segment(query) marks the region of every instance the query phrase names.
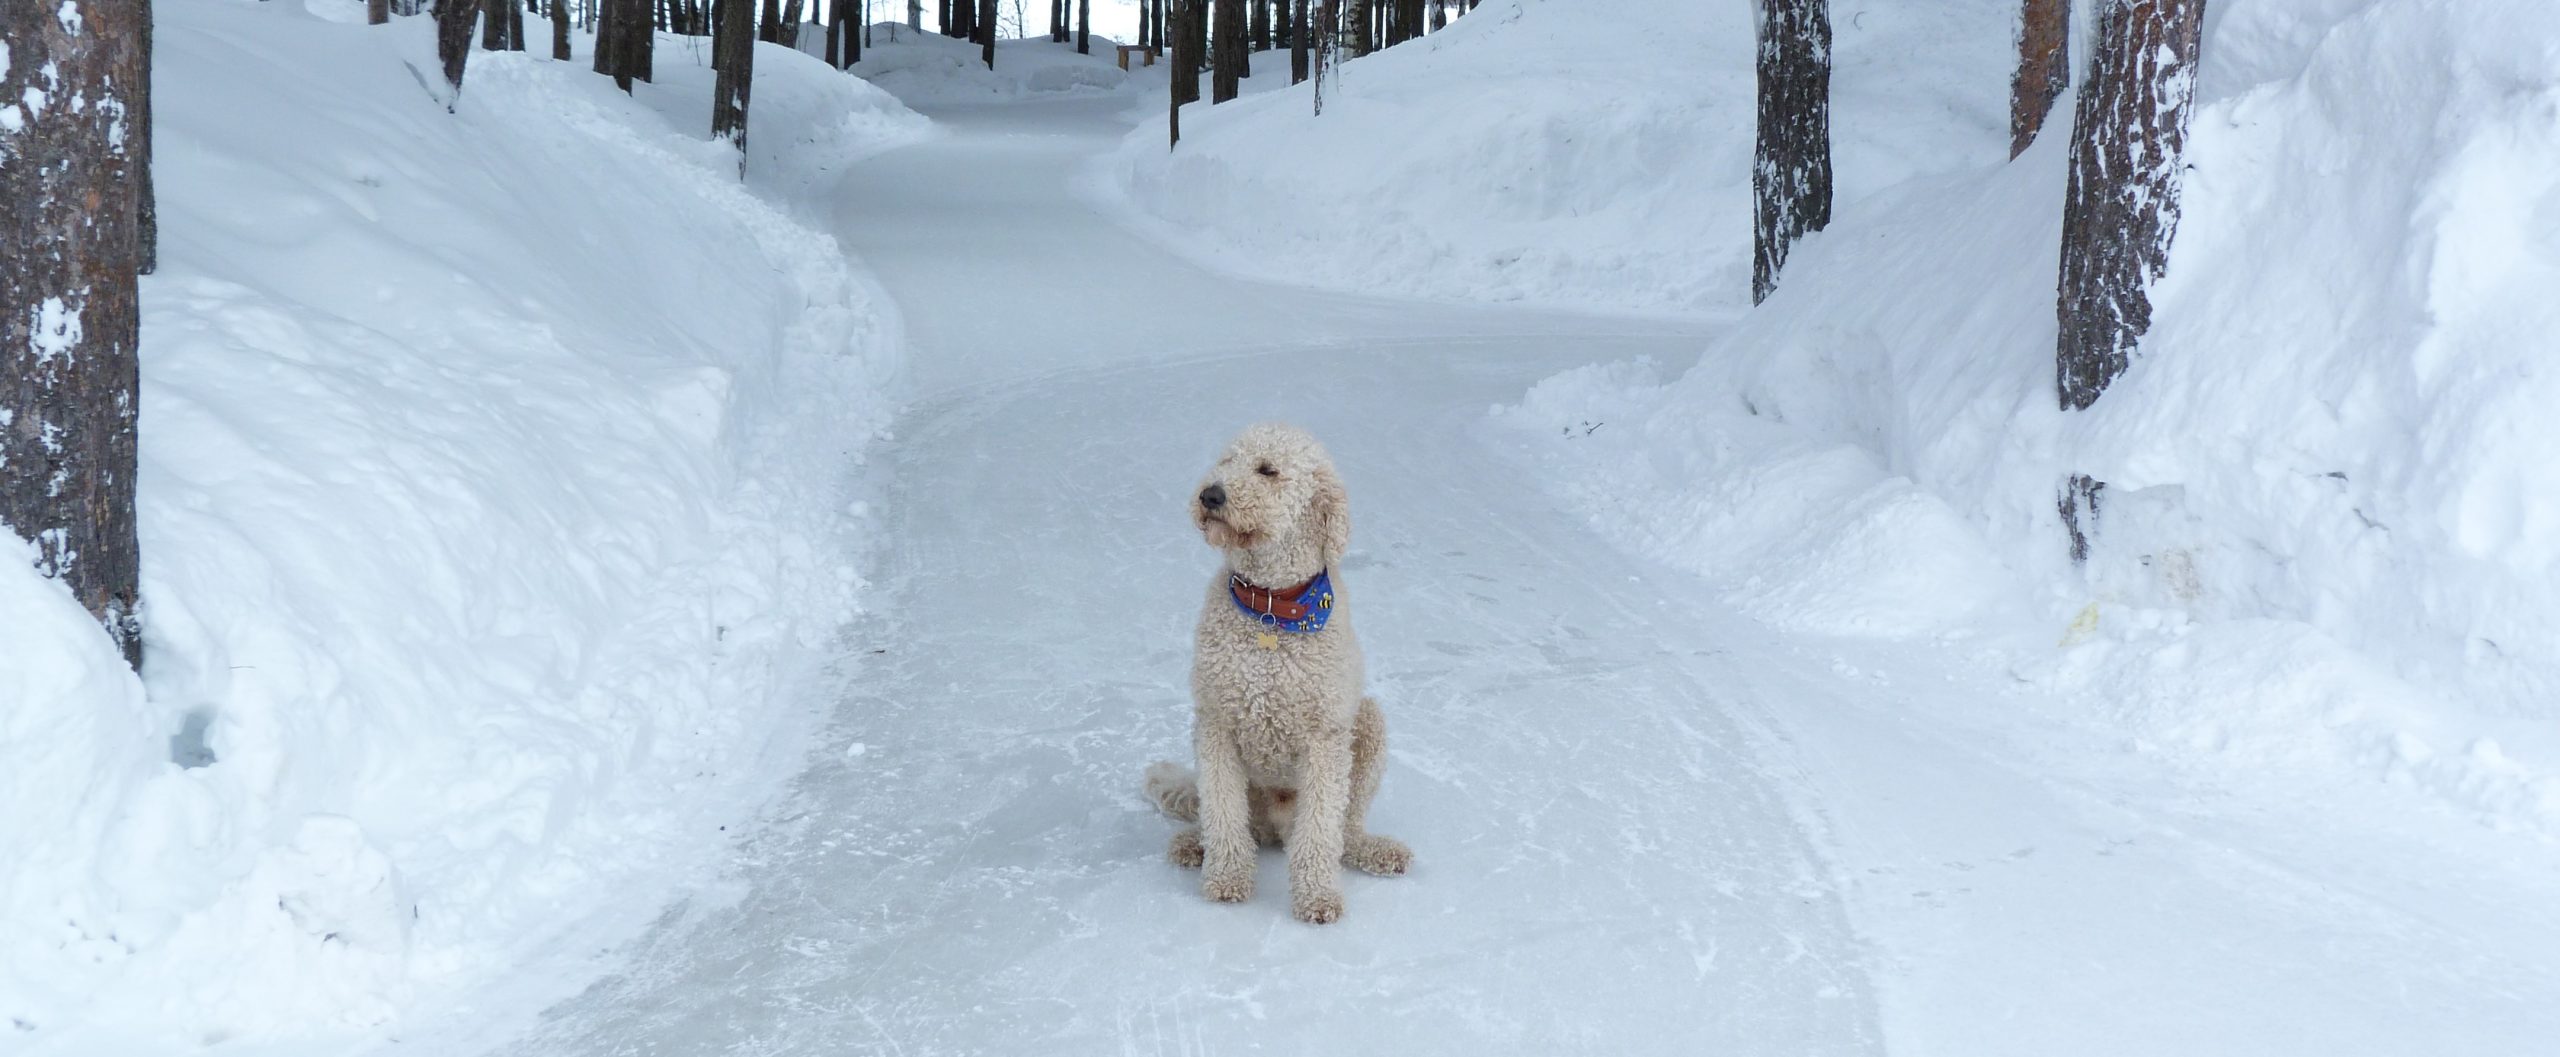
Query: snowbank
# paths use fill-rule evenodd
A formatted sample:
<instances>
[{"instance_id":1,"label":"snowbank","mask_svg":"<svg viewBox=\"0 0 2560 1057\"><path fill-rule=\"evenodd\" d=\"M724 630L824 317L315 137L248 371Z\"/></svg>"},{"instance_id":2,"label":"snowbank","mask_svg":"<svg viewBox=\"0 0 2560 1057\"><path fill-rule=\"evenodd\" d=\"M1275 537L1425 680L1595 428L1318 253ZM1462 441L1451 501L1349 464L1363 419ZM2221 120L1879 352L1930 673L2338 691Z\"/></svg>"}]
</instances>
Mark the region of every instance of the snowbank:
<instances>
[{"instance_id":1,"label":"snowbank","mask_svg":"<svg viewBox=\"0 0 2560 1057\"><path fill-rule=\"evenodd\" d=\"M669 38L636 102L585 68L522 54L474 54L457 114L435 102L430 23L353 26L287 4L161 4L155 68L162 269L145 281L141 499L149 679L120 672L101 632L10 543L0 562L0 843L0 1048L91 1055L363 1030L521 956L601 904L600 893L652 892L712 846L791 756L828 639L858 605L861 522L847 513L853 468L885 418L900 345L893 315L832 242L738 185L735 151L705 141L709 75ZM923 121L861 82L771 48L758 56L753 182L773 194L822 187L821 169L921 132Z\"/></svg>"},{"instance_id":2,"label":"snowbank","mask_svg":"<svg viewBox=\"0 0 2560 1057\"><path fill-rule=\"evenodd\" d=\"M1733 311L1749 300L1752 5L1681 0L1620 0L1605 7L1548 0L1490 0L1443 31L1344 64L1313 119L1310 85L1184 110L1182 145L1169 154L1161 115L1135 128L1102 175L1102 192L1170 244L1222 268L1287 283L1457 301L1505 301L1672 312ZM1836 176L1844 202L1921 173L1997 160L2006 119L2005 73L1986 80L1959 74L1998 66L2006 52L2008 4L1967 0L1836 12ZM1915 82L1892 66L1914 53L1946 54L1944 74ZM1272 52L1255 69L1286 82L1286 53Z\"/></svg>"},{"instance_id":3,"label":"snowbank","mask_svg":"<svg viewBox=\"0 0 2560 1057\"><path fill-rule=\"evenodd\" d=\"M2560 401L2560 176L2560 11L2535 0L2409 0L2361 5L2239 0L2216 6L2206 34L2182 225L2139 359L2089 413L2062 414L2053 396L2054 282L2067 133L2049 132L2019 161L1913 180L1844 207L1831 229L1800 247L1777 294L1667 386L1624 364L1554 378L1501 415L1579 508L1619 541L1711 577L1744 607L1783 624L1822 593L1856 595L1867 615L1837 630L1929 635L2007 626L2032 629L2011 663L2137 748L2228 781L2400 783L2494 826L2560 836L2560 434L2547 409ZM2073 472L2106 481L2092 561L2081 570L2068 561L2054 498ZM1815 526L1803 539L1772 542L1785 524ZM2030 624L1983 619L2023 609Z\"/></svg>"},{"instance_id":4,"label":"snowbank","mask_svg":"<svg viewBox=\"0 0 2560 1057\"><path fill-rule=\"evenodd\" d=\"M1133 84L1131 76L1119 68L1111 50L1115 43L1097 35L1089 38L1090 54L1077 54L1071 44L1056 44L1045 37L999 41L995 69L986 67L979 44L883 22L873 26L872 45L864 49L861 61L849 69L906 103L920 105L1000 101L1056 93L1108 93ZM801 49L814 55L823 53L824 39L813 26L802 32Z\"/></svg>"}]
</instances>

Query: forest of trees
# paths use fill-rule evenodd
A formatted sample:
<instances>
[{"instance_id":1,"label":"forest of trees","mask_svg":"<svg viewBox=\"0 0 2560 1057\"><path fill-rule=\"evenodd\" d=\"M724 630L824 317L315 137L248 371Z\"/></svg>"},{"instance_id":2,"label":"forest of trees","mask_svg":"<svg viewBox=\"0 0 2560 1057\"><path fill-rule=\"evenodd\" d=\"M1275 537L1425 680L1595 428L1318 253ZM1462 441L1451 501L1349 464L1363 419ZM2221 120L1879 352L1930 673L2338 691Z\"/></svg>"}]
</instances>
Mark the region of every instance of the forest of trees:
<instances>
[{"instance_id":1,"label":"forest of trees","mask_svg":"<svg viewBox=\"0 0 2560 1057\"><path fill-rule=\"evenodd\" d=\"M35 560L105 624L138 668L143 614L134 514L140 277L153 267L156 239L149 162L149 20L146 0L0 0L1 99L85 96L101 106L25 108L26 118L0 130L0 358L0 524L35 546ZM2203 0L2095 0L2095 38L2073 117L2057 293L2056 391L2064 409L2087 409L2126 367L2150 319L2149 288L2164 272L2179 215L2178 177L2203 19ZM755 40L795 46L807 18L825 13L826 60L842 69L861 58L868 0L847 0L822 13L807 0L435 0L431 9L445 79L458 99L472 48L523 50L527 13L550 21L552 56L567 59L572 26L595 32L594 69L624 89L651 79L655 32L711 37L716 78L711 134L745 147ZM1779 290L1790 247L1829 223L1832 191L1828 111L1832 32L1827 0L1760 0L1752 294L1755 304ZM1214 104L1235 98L1254 52L1288 46L1293 84L1321 71L1331 53L1354 58L1422 36L1476 6L1468 0L1141 0L1139 44L1168 51L1173 70L1210 73ZM2011 91L2012 155L2029 148L2070 81L2069 0L2020 0ZM991 67L999 18L997 0L938 0L943 33L980 43ZM2103 483L2075 475L2058 499L2075 558L2084 556ZM1090 0L1052 0L1050 41L1089 50ZM1196 77L1173 77L1169 141L1179 144L1181 106L1198 100ZM369 0L372 21L420 13L421 0Z\"/></svg>"}]
</instances>

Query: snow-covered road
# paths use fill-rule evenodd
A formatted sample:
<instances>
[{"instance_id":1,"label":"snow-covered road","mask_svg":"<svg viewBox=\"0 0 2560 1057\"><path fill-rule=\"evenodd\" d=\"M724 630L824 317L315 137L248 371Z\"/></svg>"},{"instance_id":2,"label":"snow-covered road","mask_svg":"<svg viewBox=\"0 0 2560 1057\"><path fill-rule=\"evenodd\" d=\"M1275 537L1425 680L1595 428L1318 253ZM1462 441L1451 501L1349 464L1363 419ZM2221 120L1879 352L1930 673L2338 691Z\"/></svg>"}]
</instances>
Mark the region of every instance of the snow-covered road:
<instances>
[{"instance_id":1,"label":"snow-covered road","mask_svg":"<svg viewBox=\"0 0 2560 1057\"><path fill-rule=\"evenodd\" d=\"M2447 1052L2514 1052L2553 1027L2547 911L2501 941L2477 901L2393 906L2403 881L2364 871L2331 885L2228 847L2283 831L2283 819L2170 818L2093 772L2060 781L1897 712L1910 695L1993 694L1923 649L1791 640L1733 616L1693 584L1605 547L1488 443L1483 413L1558 368L1643 354L1684 363L1701 344L1696 325L1374 301L1241 282L1200 271L1117 224L1073 193L1080 166L1121 129L1108 99L935 113L955 134L867 162L847 186L838 230L895 294L912 336L917 399L893 443L876 614L860 630L858 691L835 709L812 765L740 849L728 882L698 891L614 960L622 966L505 1050L524 1055L1277 1053L1282 1054L1838 1054L1902 1050L1949 1053L2382 1053L2430 1039ZM1347 918L1322 929L1289 920L1277 853L1265 853L1262 895L1244 907L1207 904L1161 853L1170 828L1135 795L1143 764L1187 752L1187 635L1213 558L1184 522L1182 499L1228 432L1266 416L1296 421L1327 440L1352 489L1356 538L1342 577L1392 729L1393 761L1372 824L1417 849L1408 878L1346 877Z\"/></svg>"}]
</instances>

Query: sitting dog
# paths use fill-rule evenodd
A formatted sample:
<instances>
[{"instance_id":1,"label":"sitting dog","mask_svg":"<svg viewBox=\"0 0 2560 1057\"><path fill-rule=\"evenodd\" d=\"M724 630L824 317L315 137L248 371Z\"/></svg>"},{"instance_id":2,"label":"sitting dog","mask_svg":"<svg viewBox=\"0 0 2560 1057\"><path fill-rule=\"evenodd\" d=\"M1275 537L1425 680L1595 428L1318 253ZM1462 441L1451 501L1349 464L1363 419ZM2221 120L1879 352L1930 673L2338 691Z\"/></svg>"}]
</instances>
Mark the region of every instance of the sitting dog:
<instances>
[{"instance_id":1,"label":"sitting dog","mask_svg":"<svg viewBox=\"0 0 2560 1057\"><path fill-rule=\"evenodd\" d=\"M1254 891L1256 846L1286 843L1293 914L1305 923L1332 923L1343 911L1337 868L1344 863L1374 875L1399 875L1409 868L1412 852L1392 838L1366 832L1365 820L1385 763L1385 724L1375 701L1363 694L1363 660L1335 576L1349 539L1347 496L1327 454L1311 436L1290 426L1265 424L1248 428L1229 445L1192 499L1191 518L1209 544L1224 553L1225 566L1211 586L1196 629L1193 676L1196 777L1178 765L1160 761L1147 772L1148 797L1169 817L1199 824L1175 834L1168 855L1178 865L1202 868L1202 893L1215 902L1243 902Z\"/></svg>"}]
</instances>

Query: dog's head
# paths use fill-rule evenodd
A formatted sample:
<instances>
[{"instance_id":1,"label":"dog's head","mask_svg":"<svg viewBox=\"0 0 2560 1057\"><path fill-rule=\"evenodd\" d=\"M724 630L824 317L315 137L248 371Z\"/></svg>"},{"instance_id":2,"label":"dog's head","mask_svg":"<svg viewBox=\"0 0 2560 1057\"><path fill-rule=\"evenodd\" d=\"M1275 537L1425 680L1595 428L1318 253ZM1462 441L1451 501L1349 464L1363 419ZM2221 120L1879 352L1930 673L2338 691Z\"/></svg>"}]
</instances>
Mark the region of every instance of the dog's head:
<instances>
[{"instance_id":1,"label":"dog's head","mask_svg":"<svg viewBox=\"0 0 2560 1057\"><path fill-rule=\"evenodd\" d=\"M1230 442L1190 500L1191 517L1209 544L1227 553L1231 567L1254 582L1273 585L1303 581L1338 562L1347 549L1349 532L1346 492L1325 450L1308 433L1290 426L1268 423L1249 427Z\"/></svg>"}]
</instances>

